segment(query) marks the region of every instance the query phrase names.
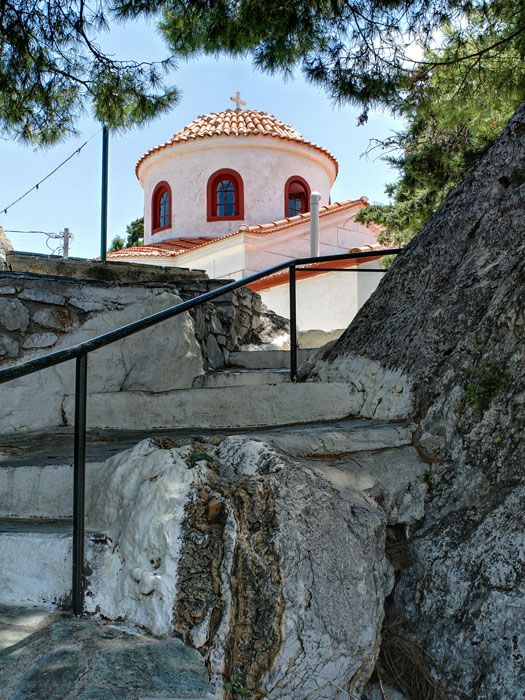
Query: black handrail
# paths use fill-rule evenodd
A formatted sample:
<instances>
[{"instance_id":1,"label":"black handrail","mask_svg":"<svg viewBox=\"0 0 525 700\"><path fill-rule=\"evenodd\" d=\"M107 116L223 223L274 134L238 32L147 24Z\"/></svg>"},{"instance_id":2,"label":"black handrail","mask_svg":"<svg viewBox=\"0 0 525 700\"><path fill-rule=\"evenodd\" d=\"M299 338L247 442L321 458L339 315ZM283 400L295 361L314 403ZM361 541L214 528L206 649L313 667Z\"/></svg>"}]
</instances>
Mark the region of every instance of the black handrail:
<instances>
[{"instance_id":1,"label":"black handrail","mask_svg":"<svg viewBox=\"0 0 525 700\"><path fill-rule=\"evenodd\" d=\"M344 268L304 267L315 264L399 254L402 248L374 250L327 256L292 259L223 286L136 321L73 346L0 370L0 384L13 380L70 360L76 359L75 390L74 458L72 607L75 616L83 612L83 599L85 480L87 378L88 354L99 349L215 299L229 292L285 270L289 271L290 322L290 381L297 380L296 273L307 270L326 272L349 271ZM373 272L381 271L373 268Z\"/></svg>"}]
</instances>

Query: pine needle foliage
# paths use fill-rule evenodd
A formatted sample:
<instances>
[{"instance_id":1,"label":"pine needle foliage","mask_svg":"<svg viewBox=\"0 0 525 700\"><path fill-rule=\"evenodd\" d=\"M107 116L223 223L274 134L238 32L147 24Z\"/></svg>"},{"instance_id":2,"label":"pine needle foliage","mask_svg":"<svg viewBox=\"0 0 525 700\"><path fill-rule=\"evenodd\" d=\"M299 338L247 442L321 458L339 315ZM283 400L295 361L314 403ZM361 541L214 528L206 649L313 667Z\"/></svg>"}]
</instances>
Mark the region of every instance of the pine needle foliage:
<instances>
[{"instance_id":1,"label":"pine needle foliage","mask_svg":"<svg viewBox=\"0 0 525 700\"><path fill-rule=\"evenodd\" d=\"M99 122L114 130L144 124L177 102L178 90L164 84L165 73L172 65L171 57L159 63L117 59L100 48L98 38L109 29L109 21L116 14L112 4L104 0L94 0L88 4L81 0L3 0L0 4L0 130L4 135L37 145L48 145L76 132L75 125L79 117L88 109Z\"/></svg>"},{"instance_id":2,"label":"pine needle foliage","mask_svg":"<svg viewBox=\"0 0 525 700\"><path fill-rule=\"evenodd\" d=\"M515 4L498 2L471 13L466 26L454 27L448 21L443 27L442 48L438 51L427 51L424 60L433 66L431 72L414 73L412 86L399 100L398 111L407 121L406 129L383 142L373 144L372 149L383 148L383 158L400 171L400 179L385 191L390 198L390 205L372 205L358 215L360 222L374 222L384 226L381 242L391 245L403 245L422 229L453 188L461 182L495 141L504 125L525 98L525 47L524 34L517 31L524 24L525 6L520 11ZM501 37L512 35L513 39L496 46ZM479 53L491 46L495 48Z\"/></svg>"}]
</instances>

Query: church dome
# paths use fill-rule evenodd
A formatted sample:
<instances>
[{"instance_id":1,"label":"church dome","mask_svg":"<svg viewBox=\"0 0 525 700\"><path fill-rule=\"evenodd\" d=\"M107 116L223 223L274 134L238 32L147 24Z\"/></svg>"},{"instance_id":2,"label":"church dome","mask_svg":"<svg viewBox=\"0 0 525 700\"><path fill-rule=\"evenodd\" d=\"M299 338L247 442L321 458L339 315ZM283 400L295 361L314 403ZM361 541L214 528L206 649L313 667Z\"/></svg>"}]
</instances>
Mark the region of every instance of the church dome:
<instances>
[{"instance_id":1,"label":"church dome","mask_svg":"<svg viewBox=\"0 0 525 700\"><path fill-rule=\"evenodd\" d=\"M145 244L157 243L175 238L221 237L230 234L241 226L253 226L309 211L311 192L320 192L322 205L330 204L330 190L337 176L338 166L336 159L324 148L306 140L296 129L271 115L257 110L238 108L201 115L174 134L168 141L148 151L137 163L136 174L144 190ZM232 101L243 103L239 96Z\"/></svg>"},{"instance_id":2,"label":"church dome","mask_svg":"<svg viewBox=\"0 0 525 700\"><path fill-rule=\"evenodd\" d=\"M199 116L186 126L175 133L170 140L150 150L139 159L136 166L136 174L146 158L166 148L200 139L229 136L234 137L264 136L298 143L312 148L328 156L333 163L337 175L338 167L337 159L327 150L305 139L296 129L280 120L273 115L261 111L249 109L239 110L229 109L221 112L215 112Z\"/></svg>"}]
</instances>

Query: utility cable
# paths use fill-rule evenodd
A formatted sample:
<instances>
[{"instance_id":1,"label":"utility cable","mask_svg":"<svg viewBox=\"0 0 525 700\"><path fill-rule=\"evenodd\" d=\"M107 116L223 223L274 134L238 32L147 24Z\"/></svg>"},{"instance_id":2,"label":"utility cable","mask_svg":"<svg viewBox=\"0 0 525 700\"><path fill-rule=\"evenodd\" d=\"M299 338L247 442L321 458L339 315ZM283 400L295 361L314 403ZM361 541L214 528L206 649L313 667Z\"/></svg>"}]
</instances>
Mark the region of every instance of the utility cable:
<instances>
[{"instance_id":1,"label":"utility cable","mask_svg":"<svg viewBox=\"0 0 525 700\"><path fill-rule=\"evenodd\" d=\"M34 190L38 190L40 185L48 179L64 166L64 165L76 155L80 154L81 150L94 138L100 134L102 130L102 128L88 139L79 147L49 173L43 178L23 194L6 207L1 209L0 211L6 215L8 210L23 199Z\"/></svg>"},{"instance_id":2,"label":"utility cable","mask_svg":"<svg viewBox=\"0 0 525 700\"><path fill-rule=\"evenodd\" d=\"M64 246L64 232L49 232L38 230L15 230L3 229L6 233L27 234L40 234L46 236L46 247L51 250L52 254L63 252ZM56 240L58 239L62 241L62 243L55 247L51 247L49 244L51 240ZM73 240L74 236L69 232L69 241Z\"/></svg>"},{"instance_id":3,"label":"utility cable","mask_svg":"<svg viewBox=\"0 0 525 700\"><path fill-rule=\"evenodd\" d=\"M3 229L6 233L27 234L41 234L50 236L59 235L57 232L49 232L38 230L15 230Z\"/></svg>"}]
</instances>

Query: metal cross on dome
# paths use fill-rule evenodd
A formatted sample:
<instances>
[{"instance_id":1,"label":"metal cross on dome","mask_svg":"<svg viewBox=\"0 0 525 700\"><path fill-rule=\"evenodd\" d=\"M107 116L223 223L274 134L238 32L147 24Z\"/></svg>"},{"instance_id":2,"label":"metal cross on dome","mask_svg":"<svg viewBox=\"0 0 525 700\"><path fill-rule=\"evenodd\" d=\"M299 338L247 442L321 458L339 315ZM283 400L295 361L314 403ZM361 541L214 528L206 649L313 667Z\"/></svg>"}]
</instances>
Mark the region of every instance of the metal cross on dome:
<instances>
[{"instance_id":1,"label":"metal cross on dome","mask_svg":"<svg viewBox=\"0 0 525 700\"><path fill-rule=\"evenodd\" d=\"M230 97L230 100L235 103L236 103L236 111L240 111L241 110L241 106L245 106L246 102L242 101L239 90L238 92L237 90L235 97Z\"/></svg>"}]
</instances>

